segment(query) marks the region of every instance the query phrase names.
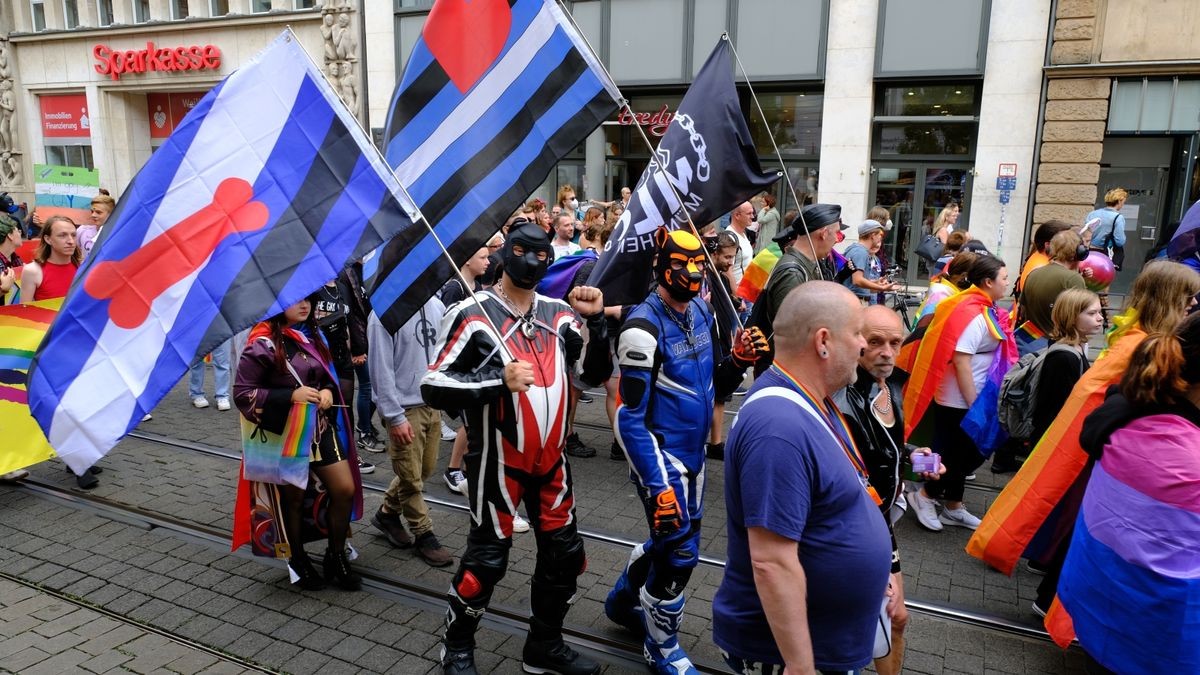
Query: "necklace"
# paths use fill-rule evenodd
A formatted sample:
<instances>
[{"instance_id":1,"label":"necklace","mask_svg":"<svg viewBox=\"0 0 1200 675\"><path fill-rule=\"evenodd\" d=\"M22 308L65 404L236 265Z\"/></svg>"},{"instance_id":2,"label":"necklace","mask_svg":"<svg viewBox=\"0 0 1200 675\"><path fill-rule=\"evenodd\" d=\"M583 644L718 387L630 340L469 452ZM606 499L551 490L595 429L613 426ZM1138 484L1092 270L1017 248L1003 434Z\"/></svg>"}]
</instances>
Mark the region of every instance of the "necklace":
<instances>
[{"instance_id":1,"label":"necklace","mask_svg":"<svg viewBox=\"0 0 1200 675\"><path fill-rule=\"evenodd\" d=\"M533 317L536 304L536 295L531 302L529 310L523 314L519 312L515 303L504 291L502 283L498 283L493 287L501 298L509 307L512 312L516 317L522 334L528 339L532 339L535 336L536 328Z\"/></svg>"},{"instance_id":2,"label":"necklace","mask_svg":"<svg viewBox=\"0 0 1200 675\"><path fill-rule=\"evenodd\" d=\"M890 391L885 383L881 388L881 393L885 396L886 402L882 408L876 405L877 396L871 401L871 407L878 413L885 416L890 415L892 411Z\"/></svg>"},{"instance_id":3,"label":"necklace","mask_svg":"<svg viewBox=\"0 0 1200 675\"><path fill-rule=\"evenodd\" d=\"M659 297L659 301L668 316L684 335L689 346L694 346L693 338L694 322L690 302L685 310L683 321L678 317L676 312L671 308ZM687 326L682 322L686 320Z\"/></svg>"}]
</instances>

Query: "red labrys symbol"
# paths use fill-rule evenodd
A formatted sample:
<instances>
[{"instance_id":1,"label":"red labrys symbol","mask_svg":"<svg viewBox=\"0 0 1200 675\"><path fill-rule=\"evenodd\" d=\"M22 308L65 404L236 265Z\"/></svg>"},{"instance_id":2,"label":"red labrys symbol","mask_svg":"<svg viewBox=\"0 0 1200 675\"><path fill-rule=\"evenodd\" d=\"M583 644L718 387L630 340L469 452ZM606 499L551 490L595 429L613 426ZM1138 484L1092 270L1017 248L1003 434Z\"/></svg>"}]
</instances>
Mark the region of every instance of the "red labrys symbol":
<instances>
[{"instance_id":1,"label":"red labrys symbol","mask_svg":"<svg viewBox=\"0 0 1200 675\"><path fill-rule=\"evenodd\" d=\"M253 200L253 188L246 180L231 177L221 182L214 193L212 202L168 229L122 260L100 262L90 270L84 280L84 290L96 300L111 299L107 313L114 324L125 329L136 328L146 320L152 303L166 290L198 269L226 237L234 233L259 230L268 223L269 211L266 205Z\"/></svg>"},{"instance_id":2,"label":"red labrys symbol","mask_svg":"<svg viewBox=\"0 0 1200 675\"><path fill-rule=\"evenodd\" d=\"M467 93L493 64L501 52L508 37L512 21L511 8L506 0L438 0L430 13L423 29L422 36L428 48L460 92Z\"/></svg>"}]
</instances>

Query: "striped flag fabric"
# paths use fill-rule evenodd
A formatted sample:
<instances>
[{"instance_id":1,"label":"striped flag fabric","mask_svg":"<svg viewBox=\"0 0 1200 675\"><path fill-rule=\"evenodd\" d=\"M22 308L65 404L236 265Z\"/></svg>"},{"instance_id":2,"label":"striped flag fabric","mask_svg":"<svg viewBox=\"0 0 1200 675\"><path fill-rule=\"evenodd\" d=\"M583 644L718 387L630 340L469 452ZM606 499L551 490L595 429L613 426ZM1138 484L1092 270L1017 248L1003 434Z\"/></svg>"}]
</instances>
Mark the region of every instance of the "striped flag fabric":
<instances>
[{"instance_id":1,"label":"striped flag fabric","mask_svg":"<svg viewBox=\"0 0 1200 675\"><path fill-rule=\"evenodd\" d=\"M38 352L29 375L29 407L56 451L77 474L100 458L170 390L197 356L205 355L239 331L294 304L337 275L348 261L378 247L412 222L415 211L382 158L289 29L284 31L260 54L208 92L141 169L119 201L92 254L80 270L57 319Z\"/></svg>"},{"instance_id":2,"label":"striped flag fabric","mask_svg":"<svg viewBox=\"0 0 1200 675\"><path fill-rule=\"evenodd\" d=\"M385 130L385 157L459 267L493 235L521 202L540 185L554 165L617 109L620 92L554 0L438 0L433 6L393 97ZM455 273L436 240L424 228L407 230L381 251L371 287L371 303L385 327L394 332Z\"/></svg>"},{"instance_id":3,"label":"striped flag fabric","mask_svg":"<svg viewBox=\"0 0 1200 675\"><path fill-rule=\"evenodd\" d=\"M26 383L30 362L62 303L62 298L32 303L0 306L0 436L4 441L0 446L0 474L22 469L54 457L55 453L29 411Z\"/></svg>"},{"instance_id":4,"label":"striped flag fabric","mask_svg":"<svg viewBox=\"0 0 1200 675\"><path fill-rule=\"evenodd\" d=\"M738 296L749 302L756 302L771 273L783 253L778 244L770 241L752 260L745 270L736 292Z\"/></svg>"},{"instance_id":5,"label":"striped flag fabric","mask_svg":"<svg viewBox=\"0 0 1200 675\"><path fill-rule=\"evenodd\" d=\"M743 114L733 77L733 58L730 43L723 37L717 44L685 94L672 121L631 195L629 205L618 221L588 282L602 290L606 306L634 304L644 302L652 279L651 263L656 253L654 234L659 227L687 226L688 214L697 227L702 227L773 184L782 174L775 171L763 173L756 147ZM723 292L714 296L723 299Z\"/></svg>"}]
</instances>

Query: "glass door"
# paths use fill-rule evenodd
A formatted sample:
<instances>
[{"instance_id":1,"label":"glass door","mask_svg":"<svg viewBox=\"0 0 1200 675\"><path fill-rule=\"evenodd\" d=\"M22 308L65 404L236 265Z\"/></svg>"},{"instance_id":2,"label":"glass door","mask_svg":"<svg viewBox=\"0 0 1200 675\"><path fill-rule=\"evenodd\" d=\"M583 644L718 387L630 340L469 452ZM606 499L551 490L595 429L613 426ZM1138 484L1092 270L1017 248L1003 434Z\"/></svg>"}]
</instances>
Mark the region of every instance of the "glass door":
<instances>
[{"instance_id":1,"label":"glass door","mask_svg":"<svg viewBox=\"0 0 1200 675\"><path fill-rule=\"evenodd\" d=\"M966 229L968 223L971 174L968 166L946 166L939 163L876 166L873 176L874 204L887 208L894 228L886 234L882 251L886 264L900 265L902 277L910 284L920 281L927 281L931 272L927 263L916 256L913 252L924 236L932 232L934 224L942 210L950 204L957 204L960 210L956 218L951 216L953 229Z\"/></svg>"}]
</instances>

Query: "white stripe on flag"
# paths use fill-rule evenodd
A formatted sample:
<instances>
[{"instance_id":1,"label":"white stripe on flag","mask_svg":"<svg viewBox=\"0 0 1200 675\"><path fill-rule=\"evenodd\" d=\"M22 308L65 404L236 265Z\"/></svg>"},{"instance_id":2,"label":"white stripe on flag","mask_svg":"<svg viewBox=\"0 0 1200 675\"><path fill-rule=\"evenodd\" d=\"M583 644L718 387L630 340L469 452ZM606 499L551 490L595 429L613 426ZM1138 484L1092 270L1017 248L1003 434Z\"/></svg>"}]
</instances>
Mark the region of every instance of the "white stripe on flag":
<instances>
[{"instance_id":1,"label":"white stripe on flag","mask_svg":"<svg viewBox=\"0 0 1200 675\"><path fill-rule=\"evenodd\" d=\"M228 78L191 144L147 231L146 242L212 202L213 190L223 179L237 177L254 184L278 139L311 62L287 32L250 63ZM153 302L149 319L136 329L122 329L109 322L97 340L95 348L78 375L64 393L48 434L51 444L76 473L91 465L125 434L138 397L145 391L158 357L163 350L168 328L177 320L184 301L202 267L168 289Z\"/></svg>"},{"instance_id":2,"label":"white stripe on flag","mask_svg":"<svg viewBox=\"0 0 1200 675\"><path fill-rule=\"evenodd\" d=\"M526 30L502 59L475 87L429 136L425 142L411 153L395 170L395 174L402 184L411 185L417 181L454 141L471 128L482 115L489 110L496 101L524 71L544 44L549 40L558 24L553 13L544 5Z\"/></svg>"}]
</instances>

